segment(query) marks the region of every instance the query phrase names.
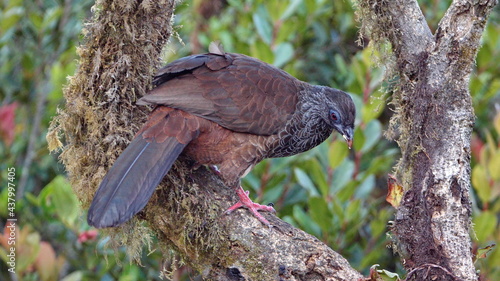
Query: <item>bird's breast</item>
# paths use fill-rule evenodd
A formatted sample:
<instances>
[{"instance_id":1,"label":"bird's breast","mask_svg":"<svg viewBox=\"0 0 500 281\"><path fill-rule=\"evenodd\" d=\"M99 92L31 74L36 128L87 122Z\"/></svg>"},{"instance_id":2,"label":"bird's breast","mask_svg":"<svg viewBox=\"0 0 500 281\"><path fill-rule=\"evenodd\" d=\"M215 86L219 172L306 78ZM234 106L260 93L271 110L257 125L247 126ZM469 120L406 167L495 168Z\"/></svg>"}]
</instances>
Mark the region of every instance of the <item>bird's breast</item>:
<instances>
[{"instance_id":1,"label":"bird's breast","mask_svg":"<svg viewBox=\"0 0 500 281\"><path fill-rule=\"evenodd\" d=\"M292 122L272 140L271 148L266 158L287 157L310 150L323 142L330 136L333 130L323 122L318 120L318 122L316 122L311 125L305 124L301 122Z\"/></svg>"},{"instance_id":2,"label":"bird's breast","mask_svg":"<svg viewBox=\"0 0 500 281\"><path fill-rule=\"evenodd\" d=\"M254 164L262 159L265 151L266 136L262 136L244 133L240 133L229 130L213 122L200 118L200 135L188 145L184 151L184 153L192 158L200 164L213 164L217 165L226 161L232 158L236 158L240 161Z\"/></svg>"}]
</instances>

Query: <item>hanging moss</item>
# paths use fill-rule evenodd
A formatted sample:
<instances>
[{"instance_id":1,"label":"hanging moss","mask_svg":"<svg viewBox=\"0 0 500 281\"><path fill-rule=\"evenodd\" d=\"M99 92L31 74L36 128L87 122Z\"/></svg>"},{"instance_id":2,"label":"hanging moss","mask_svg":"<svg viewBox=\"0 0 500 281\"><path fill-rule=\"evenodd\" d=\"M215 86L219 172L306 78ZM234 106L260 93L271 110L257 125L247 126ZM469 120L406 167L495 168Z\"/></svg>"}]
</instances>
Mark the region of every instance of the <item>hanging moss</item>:
<instances>
[{"instance_id":1,"label":"hanging moss","mask_svg":"<svg viewBox=\"0 0 500 281\"><path fill-rule=\"evenodd\" d=\"M133 137L146 118L146 109L135 106L136 101L150 89L152 75L161 64L161 53L172 32L171 22L176 1L168 0L151 0L141 1L119 0L98 0L92 8L93 16L85 26L83 32L84 38L83 43L77 50L79 57L78 68L74 76L70 77L64 91L65 103L53 119L47 137L51 151L61 149L60 160L64 165L73 188L85 209L89 206L95 191L106 172ZM126 227L108 230L119 244L128 244L131 257L138 259L143 243L150 243L150 238L145 229L140 229L132 222Z\"/></svg>"}]
</instances>

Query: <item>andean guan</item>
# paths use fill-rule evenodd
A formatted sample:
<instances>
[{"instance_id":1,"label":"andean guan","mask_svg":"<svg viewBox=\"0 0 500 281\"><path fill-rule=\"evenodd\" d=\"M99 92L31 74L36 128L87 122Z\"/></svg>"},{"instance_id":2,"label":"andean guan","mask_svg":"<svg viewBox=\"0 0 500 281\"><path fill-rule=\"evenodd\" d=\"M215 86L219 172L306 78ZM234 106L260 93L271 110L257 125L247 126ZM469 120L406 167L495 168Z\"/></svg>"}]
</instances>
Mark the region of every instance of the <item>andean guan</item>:
<instances>
[{"instance_id":1,"label":"andean guan","mask_svg":"<svg viewBox=\"0 0 500 281\"><path fill-rule=\"evenodd\" d=\"M182 152L199 164L216 165L225 184L236 191L240 200L226 211L228 213L240 207L248 208L264 225L271 225L257 210L274 211L272 207L253 203L240 185L240 178L245 176L257 163L266 158L283 157L294 155L309 150L323 142L336 129L344 138L351 148L355 116L355 106L350 96L343 91L323 86L316 86L301 81L279 69L256 59L240 54L226 53L220 48L211 46L210 53L189 56L176 60L162 68L154 78L154 89L139 100L137 105L156 105L148 119L105 176L95 195L88 212L88 223L98 228L119 226L144 208L155 189Z\"/></svg>"}]
</instances>

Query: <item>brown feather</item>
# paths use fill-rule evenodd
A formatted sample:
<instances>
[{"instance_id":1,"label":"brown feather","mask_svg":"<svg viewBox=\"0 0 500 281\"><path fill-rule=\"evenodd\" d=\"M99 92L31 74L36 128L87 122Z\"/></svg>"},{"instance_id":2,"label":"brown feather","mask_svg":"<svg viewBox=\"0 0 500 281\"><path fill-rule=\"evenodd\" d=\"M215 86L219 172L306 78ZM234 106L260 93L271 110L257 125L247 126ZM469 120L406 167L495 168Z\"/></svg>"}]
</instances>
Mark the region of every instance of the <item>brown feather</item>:
<instances>
[{"instance_id":1,"label":"brown feather","mask_svg":"<svg viewBox=\"0 0 500 281\"><path fill-rule=\"evenodd\" d=\"M238 54L224 53L220 47L212 46L213 53L191 56L174 61L160 70L154 80L155 88L137 102L140 106L148 104L156 106L148 121L138 133L130 145L117 160L106 176L98 190L89 212L88 222L97 227L115 226L127 220L143 208L156 186L178 156L182 152L200 164L217 164L225 184L237 189L241 178L264 158L291 156L308 150L324 141L334 129L344 135L348 143L352 143L355 112L354 104L350 96L341 91L326 87L314 86L298 80L281 70L253 58ZM257 209L270 210L264 206L257 207L242 190L238 189L240 199L264 224L269 223L257 213ZM237 203L230 211L242 205Z\"/></svg>"},{"instance_id":2,"label":"brown feather","mask_svg":"<svg viewBox=\"0 0 500 281\"><path fill-rule=\"evenodd\" d=\"M138 104L156 104L180 109L215 122L232 131L249 133L261 135L271 135L277 133L291 117L296 108L297 98L296 93L303 89L304 83L284 72L250 57L237 54L227 54L223 56L214 54L207 54L202 57L197 56L190 60L186 60L169 65L160 71L157 80L161 80L162 84L154 89L150 93L139 100ZM270 72L274 74L269 78ZM262 116L267 116L263 120Z\"/></svg>"}]
</instances>

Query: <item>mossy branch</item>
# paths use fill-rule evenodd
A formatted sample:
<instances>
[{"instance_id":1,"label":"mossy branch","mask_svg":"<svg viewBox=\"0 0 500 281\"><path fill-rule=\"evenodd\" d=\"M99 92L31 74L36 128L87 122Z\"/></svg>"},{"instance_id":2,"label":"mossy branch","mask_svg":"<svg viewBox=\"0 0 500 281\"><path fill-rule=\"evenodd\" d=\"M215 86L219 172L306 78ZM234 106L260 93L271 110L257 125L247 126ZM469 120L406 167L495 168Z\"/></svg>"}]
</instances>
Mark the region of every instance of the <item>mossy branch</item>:
<instances>
[{"instance_id":1,"label":"mossy branch","mask_svg":"<svg viewBox=\"0 0 500 281\"><path fill-rule=\"evenodd\" d=\"M155 193L146 208L124 226L107 230L116 244L126 244L132 258L138 259L143 243L150 243L150 233L156 234L162 249L175 249L189 265L198 270L206 278L212 280L270 280L305 280L321 278L325 280L356 280L362 277L338 254L314 237L296 229L272 215L267 216L275 227L267 228L242 209L230 215L222 215L231 202L236 202L234 191L225 186L212 172L204 168L192 169L188 159L179 159ZM172 32L172 19L175 1L167 0L132 1L120 0L100 0L93 6L94 16L84 30L85 42L78 50L80 56L79 67L74 76L70 78L64 93L66 103L53 120L47 139L51 148L60 147L59 135L64 139L60 158L67 170L70 181L84 208L88 207L103 176L146 119L146 112L135 106L136 99L147 92L154 72L160 64L161 53ZM147 221L147 227L143 226L143 221Z\"/></svg>"},{"instance_id":2,"label":"mossy branch","mask_svg":"<svg viewBox=\"0 0 500 281\"><path fill-rule=\"evenodd\" d=\"M397 141L403 155L395 169L396 176L405 189L401 204L398 208L393 228L394 248L401 256L405 267L411 274L411 280L477 280L471 252L471 206L469 197L470 183L470 141L474 120L473 108L468 84L487 18L492 8L497 4L497 0L481 1L455 0L437 27L436 35L432 35L418 6L417 1L365 0L358 3L363 32L376 45L390 44L393 48L387 64L390 73L400 78L393 97L396 114L392 118L388 136Z\"/></svg>"}]
</instances>

